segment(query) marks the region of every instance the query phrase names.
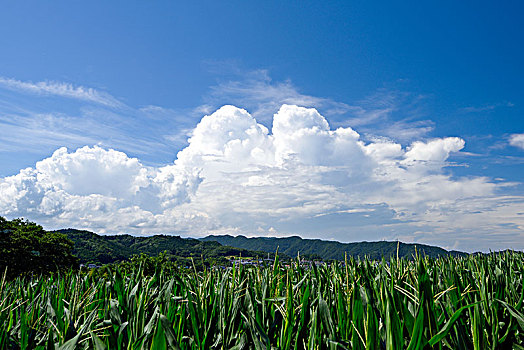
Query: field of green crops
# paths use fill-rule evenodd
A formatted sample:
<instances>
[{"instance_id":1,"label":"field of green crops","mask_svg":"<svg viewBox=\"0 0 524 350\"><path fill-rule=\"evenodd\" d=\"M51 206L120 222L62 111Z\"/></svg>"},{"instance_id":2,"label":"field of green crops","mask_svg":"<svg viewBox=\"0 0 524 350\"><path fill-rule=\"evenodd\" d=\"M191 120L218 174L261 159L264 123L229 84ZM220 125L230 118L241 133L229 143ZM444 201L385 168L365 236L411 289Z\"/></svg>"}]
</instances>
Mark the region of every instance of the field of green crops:
<instances>
[{"instance_id":1,"label":"field of green crops","mask_svg":"<svg viewBox=\"0 0 524 350\"><path fill-rule=\"evenodd\" d=\"M5 281L0 286L0 348L79 349L143 349L408 349L524 349L523 283L524 254L510 252L485 256L471 256L467 258L444 258L433 260L418 258L414 261L399 259L379 262L351 260L329 266L301 266L294 262L289 268L277 263L267 267L238 267L226 269L215 268L204 271L181 269L160 269L148 276L139 264L126 268L116 268L105 274L99 271L69 273L61 276Z\"/></svg>"}]
</instances>

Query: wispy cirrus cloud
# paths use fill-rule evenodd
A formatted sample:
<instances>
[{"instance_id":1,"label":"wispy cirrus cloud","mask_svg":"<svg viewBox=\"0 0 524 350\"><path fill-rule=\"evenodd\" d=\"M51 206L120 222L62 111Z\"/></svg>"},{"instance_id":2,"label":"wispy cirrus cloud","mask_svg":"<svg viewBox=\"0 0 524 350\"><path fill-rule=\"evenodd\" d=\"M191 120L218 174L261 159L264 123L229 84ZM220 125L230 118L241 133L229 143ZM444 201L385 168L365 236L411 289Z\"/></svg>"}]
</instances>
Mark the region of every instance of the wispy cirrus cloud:
<instances>
[{"instance_id":1,"label":"wispy cirrus cloud","mask_svg":"<svg viewBox=\"0 0 524 350\"><path fill-rule=\"evenodd\" d=\"M139 108L126 105L108 93L80 85L54 81L30 82L0 77L0 152L0 161L10 152L18 152L23 163L24 155L35 154L45 155L60 147L78 148L87 145L96 145L118 149L133 155L143 155L143 161L155 163L160 155L171 160L173 151L173 142L163 136L179 124L179 119L173 117L174 111L154 106ZM184 139L178 142L183 145Z\"/></svg>"},{"instance_id":2,"label":"wispy cirrus cloud","mask_svg":"<svg viewBox=\"0 0 524 350\"><path fill-rule=\"evenodd\" d=\"M504 107L512 107L515 105L511 102L500 102L502 103L488 104L480 106L470 106L461 108L460 111L466 113L475 113L491 111L497 109L495 108Z\"/></svg>"},{"instance_id":3,"label":"wispy cirrus cloud","mask_svg":"<svg viewBox=\"0 0 524 350\"><path fill-rule=\"evenodd\" d=\"M124 104L114 97L107 93L91 88L80 86L76 86L72 84L63 82L49 81L34 82L22 81L10 78L0 77L0 86L7 89L17 91L40 95L51 96L58 96L90 102L114 108L124 106Z\"/></svg>"},{"instance_id":4,"label":"wispy cirrus cloud","mask_svg":"<svg viewBox=\"0 0 524 350\"><path fill-rule=\"evenodd\" d=\"M231 101L231 103L245 106L251 111L252 115L256 117L261 121L266 121L275 113L276 113L282 104L292 104L322 109L325 114L330 116L335 115L341 115L349 112L355 108L350 105L327 98L313 96L301 93L297 88L290 80L280 81L274 81L270 76L268 71L264 69L243 72L236 68L234 76L231 79L222 81L210 88L210 93L206 98L206 104L210 109L214 109L218 104L223 104L223 101Z\"/></svg>"},{"instance_id":5,"label":"wispy cirrus cloud","mask_svg":"<svg viewBox=\"0 0 524 350\"><path fill-rule=\"evenodd\" d=\"M380 89L366 99L349 103L334 100L330 98L309 95L302 92L295 86L291 80L279 81L273 80L267 69L249 70L243 70L233 62L219 63L215 62L209 66L213 72L222 70L228 72L226 79L222 79L215 85L210 87L210 93L204 98L205 103L195 110L201 113L210 113L220 107L226 101L231 104L244 106L258 120L268 126L271 121L271 116L277 112L281 105L288 104L317 108L330 122L334 127L359 127L364 134L387 136L393 139L408 143L418 138L425 136L434 129L434 123L427 119L420 119L420 109L426 96L413 94L389 89Z\"/></svg>"},{"instance_id":6,"label":"wispy cirrus cloud","mask_svg":"<svg viewBox=\"0 0 524 350\"><path fill-rule=\"evenodd\" d=\"M306 107L315 107L336 124L338 120L344 120L350 115L357 115L366 119L368 112L360 106L353 106L346 103L323 97L310 95L302 92L291 80L274 80L267 69L247 70L241 67L239 63L234 61L213 61L204 63L210 73L218 76L218 82L214 85L210 86L207 94L203 97L204 103L190 111L188 115L199 117L205 114L210 114L225 104L229 104L243 106L253 117L269 128L274 116L283 104L288 104Z\"/></svg>"}]
</instances>

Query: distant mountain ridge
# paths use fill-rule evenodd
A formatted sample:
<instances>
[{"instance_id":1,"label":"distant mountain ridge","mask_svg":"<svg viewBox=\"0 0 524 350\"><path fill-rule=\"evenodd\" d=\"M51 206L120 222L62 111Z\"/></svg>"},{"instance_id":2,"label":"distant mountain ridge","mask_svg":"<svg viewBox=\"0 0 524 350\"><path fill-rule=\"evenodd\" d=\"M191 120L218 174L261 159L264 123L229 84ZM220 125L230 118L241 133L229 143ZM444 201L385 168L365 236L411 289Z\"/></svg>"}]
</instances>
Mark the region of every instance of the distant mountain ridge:
<instances>
[{"instance_id":1,"label":"distant mountain ridge","mask_svg":"<svg viewBox=\"0 0 524 350\"><path fill-rule=\"evenodd\" d=\"M211 235L200 239L186 238L170 235L134 236L126 234L118 235L99 235L89 231L73 229L64 229L55 231L66 235L74 243L73 254L77 256L81 263L105 264L130 259L133 255L146 254L153 257L165 251L169 257L183 263L193 256L196 260L207 259L222 259L228 256L260 257L269 255L273 258L278 246L278 253L283 258L296 257L300 251L301 256L310 259L335 260L344 260L345 254L349 257L368 257L375 260L397 256L397 244L399 257L412 257L415 253L415 247L419 253L430 257L445 256L467 256L466 252L448 251L442 248L428 245L386 241L346 243L316 239L305 239L295 236L282 238L262 237L248 238L244 236L235 236L227 235L221 236Z\"/></svg>"},{"instance_id":2,"label":"distant mountain ridge","mask_svg":"<svg viewBox=\"0 0 524 350\"><path fill-rule=\"evenodd\" d=\"M397 245L399 257L405 257L409 258L415 254L415 246L418 253L431 257L446 256L465 256L469 254L457 251L448 251L439 247L421 244L410 244L394 241L360 242L350 243L343 243L336 241L329 241L317 239L305 239L295 236L281 238L271 237L257 237L249 238L241 235L237 236L225 235L210 235L200 240L210 242L214 241L224 245L251 250L254 249L266 252L275 252L278 246L278 252L295 258L299 252L304 256L317 257L326 260L344 260L346 252L348 257L368 257L372 259L378 259L397 256Z\"/></svg>"},{"instance_id":3,"label":"distant mountain ridge","mask_svg":"<svg viewBox=\"0 0 524 350\"><path fill-rule=\"evenodd\" d=\"M227 256L235 256L254 257L266 254L260 251L252 251L244 249L225 246L217 242L207 242L196 239L170 235L138 236L132 236L127 234L117 235L100 235L89 231L73 229L63 229L55 231L64 234L74 243L73 254L78 257L81 263L107 264L127 260L134 255L138 255L143 253L150 256L156 256L161 253L166 252L169 257L183 263L193 256L198 263L201 259L214 259L223 258Z\"/></svg>"}]
</instances>

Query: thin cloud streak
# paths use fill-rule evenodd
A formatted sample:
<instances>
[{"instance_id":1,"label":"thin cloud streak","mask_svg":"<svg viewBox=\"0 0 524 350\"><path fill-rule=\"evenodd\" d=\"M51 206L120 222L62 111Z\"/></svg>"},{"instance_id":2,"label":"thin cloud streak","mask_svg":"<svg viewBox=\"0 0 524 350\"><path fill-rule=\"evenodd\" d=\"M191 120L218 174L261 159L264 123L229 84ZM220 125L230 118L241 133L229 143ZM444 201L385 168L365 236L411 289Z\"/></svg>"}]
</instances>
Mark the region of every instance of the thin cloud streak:
<instances>
[{"instance_id":1,"label":"thin cloud streak","mask_svg":"<svg viewBox=\"0 0 524 350\"><path fill-rule=\"evenodd\" d=\"M222 105L223 101L244 107L259 121L269 126L271 116L277 112L281 105L290 104L316 108L336 127L358 127L362 133L373 138L377 135L389 137L407 144L412 141L428 135L434 128L434 122L427 119L420 120L422 105L427 96L411 94L394 90L380 89L375 93L363 100L350 104L327 98L304 94L289 80L279 82L272 80L267 70L262 69L251 71L243 71L232 63L227 66L232 75L228 80L222 80L216 85L211 87L209 95L204 99L206 103L198 107L196 111L208 114Z\"/></svg>"},{"instance_id":2,"label":"thin cloud streak","mask_svg":"<svg viewBox=\"0 0 524 350\"><path fill-rule=\"evenodd\" d=\"M281 105L286 104L292 104L307 107L314 107L319 109L327 116L332 116L343 115L359 107L354 107L342 102L338 102L328 98L318 97L300 93L290 80L280 82L276 82L272 80L267 70L261 69L242 73L236 71L237 75L233 79L222 81L210 88L210 94L205 99L207 103L200 108L210 111L223 104L223 101L229 101L233 104L245 106L258 121L268 122L273 114L277 112Z\"/></svg>"},{"instance_id":3,"label":"thin cloud streak","mask_svg":"<svg viewBox=\"0 0 524 350\"><path fill-rule=\"evenodd\" d=\"M504 107L514 107L514 104L510 102L505 102L501 103L498 103L489 105L479 106L470 106L459 109L459 111L467 113L475 113L491 111L497 109L495 108Z\"/></svg>"},{"instance_id":4,"label":"thin cloud streak","mask_svg":"<svg viewBox=\"0 0 524 350\"><path fill-rule=\"evenodd\" d=\"M99 104L113 108L123 107L125 105L109 94L95 89L81 86L75 86L72 84L63 82L45 81L33 83L34 82L26 82L10 78L0 77L0 86L13 91L19 91L32 94L43 95L58 96L86 101Z\"/></svg>"}]
</instances>

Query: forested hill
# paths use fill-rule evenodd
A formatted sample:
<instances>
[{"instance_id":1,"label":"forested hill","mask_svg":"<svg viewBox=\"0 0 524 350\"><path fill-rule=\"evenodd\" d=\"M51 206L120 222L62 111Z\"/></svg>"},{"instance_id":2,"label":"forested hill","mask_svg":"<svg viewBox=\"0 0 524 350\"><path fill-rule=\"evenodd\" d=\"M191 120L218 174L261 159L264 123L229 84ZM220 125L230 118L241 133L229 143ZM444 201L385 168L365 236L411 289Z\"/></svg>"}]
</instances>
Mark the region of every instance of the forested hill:
<instances>
[{"instance_id":1,"label":"forested hill","mask_svg":"<svg viewBox=\"0 0 524 350\"><path fill-rule=\"evenodd\" d=\"M167 252L168 257L183 262L185 258L193 257L197 260L204 259L216 259L228 256L241 256L246 257L267 256L267 252L273 257L278 246L281 257L296 257L298 253L306 258L331 259L343 260L346 252L348 256L359 257L369 256L372 260L397 256L397 242L388 242L384 241L374 242L342 243L335 241L304 239L296 236L284 238L247 238L243 236L208 236L202 239L182 238L178 236L166 235L144 236L118 235L100 235L87 231L72 229L63 229L55 232L64 234L74 243L73 254L78 257L81 263L106 264L126 260L133 256L143 253L151 256L155 256L163 252ZM415 252L415 246L419 253L432 257L450 255L457 256L467 254L455 251L447 251L441 248L427 245L399 243L399 257L411 257Z\"/></svg>"},{"instance_id":2,"label":"forested hill","mask_svg":"<svg viewBox=\"0 0 524 350\"><path fill-rule=\"evenodd\" d=\"M314 256L324 259L330 259L343 260L346 252L348 256L358 257L362 257L366 256L372 259L381 259L383 256L387 258L396 256L397 252L397 242L380 241L374 242L343 243L335 241L327 241L315 239L303 239L297 236L282 238L264 237L248 238L244 236L233 236L227 235L219 236L211 235L201 239L203 241L210 242L214 241L224 245L240 248L261 250L267 252L275 252L278 246L279 252L295 258L300 251L300 255ZM398 250L399 257L410 257L415 254L415 246L419 253L430 257L445 256L449 255L456 256L468 255L466 253L455 251L448 251L439 247L420 244L412 244L398 243Z\"/></svg>"},{"instance_id":3,"label":"forested hill","mask_svg":"<svg viewBox=\"0 0 524 350\"><path fill-rule=\"evenodd\" d=\"M207 242L189 238L182 238L178 236L164 235L147 236L115 235L111 236L105 235L99 235L95 233L87 231L72 229L64 229L55 231L66 235L74 243L73 254L78 257L81 263L85 263L106 264L126 260L133 256L143 253L151 256L155 256L165 251L169 258L178 260L185 258L194 257L198 261L202 257L205 259L215 259L228 256L235 256L252 257L264 255L266 253L260 251L256 252L240 248L228 247L216 242Z\"/></svg>"}]
</instances>

